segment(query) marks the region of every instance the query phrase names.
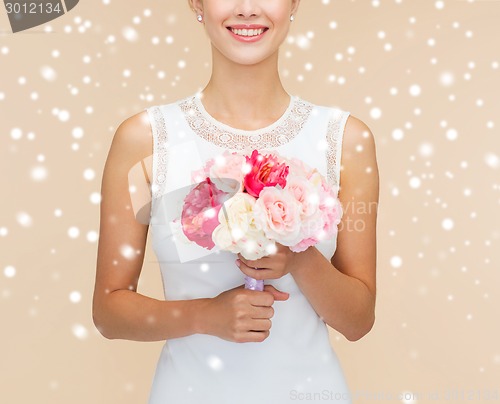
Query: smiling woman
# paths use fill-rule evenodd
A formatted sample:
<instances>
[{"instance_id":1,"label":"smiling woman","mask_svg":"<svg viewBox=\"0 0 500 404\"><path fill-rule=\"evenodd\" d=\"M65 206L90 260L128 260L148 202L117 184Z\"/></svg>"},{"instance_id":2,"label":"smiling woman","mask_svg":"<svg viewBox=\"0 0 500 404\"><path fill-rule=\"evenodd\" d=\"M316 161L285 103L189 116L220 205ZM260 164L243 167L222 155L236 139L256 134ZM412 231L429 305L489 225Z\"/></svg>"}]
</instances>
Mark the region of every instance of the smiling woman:
<instances>
[{"instance_id":1,"label":"smiling woman","mask_svg":"<svg viewBox=\"0 0 500 404\"><path fill-rule=\"evenodd\" d=\"M288 33L291 21L299 5L299 0L277 0L264 2L260 1L203 1L198 0L189 2L193 10L197 15L198 21L203 24L207 35L212 43L213 56L220 54L235 62L246 65L260 62L267 59L274 62L279 46L283 43ZM241 41L253 46L240 46ZM213 66L217 66L220 62L214 61ZM255 29L263 31L256 34ZM250 35L250 30L254 32Z\"/></svg>"},{"instance_id":2,"label":"smiling woman","mask_svg":"<svg viewBox=\"0 0 500 404\"><path fill-rule=\"evenodd\" d=\"M255 42L261 39L264 33L268 31L269 28L255 24L236 24L232 26L227 28L234 36L238 40L245 42Z\"/></svg>"},{"instance_id":3,"label":"smiling woman","mask_svg":"<svg viewBox=\"0 0 500 404\"><path fill-rule=\"evenodd\" d=\"M354 342L369 332L375 321L376 205L378 201L378 175L374 138L367 125L342 109L314 104L284 90L278 71L278 53L298 9L299 0L189 0L189 4L210 39L212 50L212 74L204 90L166 104L152 106L122 122L115 135L104 171L102 187L101 222L93 314L96 326L106 338L142 341L165 341L151 386L149 404L281 403L328 398L342 404L352 400L342 367L330 343L327 325L332 327ZM199 226L192 226L189 233L184 227L185 196L192 195L191 206L198 214L201 204L219 195L208 188L196 189L196 181L207 179L208 185L241 172L257 153L281 155L294 169L283 168L280 188L290 192L286 199L296 212L307 216L316 232L300 227L301 236L308 234L308 249L298 253L279 243L269 255L252 261L228 250L218 250L189 243L188 237L198 237ZM156 300L136 292L149 228L163 281L165 300ZM316 209L299 191L314 183L338 198L342 205L370 206L370 209L345 209L336 232L331 229L339 205L326 203ZM239 207L227 216L240 225L236 232L227 232L230 246L236 234L244 234L253 243L248 223L251 205L236 201L251 201L238 182L232 189L239 196L230 200ZM273 217L302 227L300 220L287 218L285 202L271 206ZM244 289L243 276L265 281L264 291ZM267 169L258 178L265 190L271 183L265 184ZM302 175L301 167L312 167L314 174ZM352 222L364 224L353 228Z\"/></svg>"}]
</instances>

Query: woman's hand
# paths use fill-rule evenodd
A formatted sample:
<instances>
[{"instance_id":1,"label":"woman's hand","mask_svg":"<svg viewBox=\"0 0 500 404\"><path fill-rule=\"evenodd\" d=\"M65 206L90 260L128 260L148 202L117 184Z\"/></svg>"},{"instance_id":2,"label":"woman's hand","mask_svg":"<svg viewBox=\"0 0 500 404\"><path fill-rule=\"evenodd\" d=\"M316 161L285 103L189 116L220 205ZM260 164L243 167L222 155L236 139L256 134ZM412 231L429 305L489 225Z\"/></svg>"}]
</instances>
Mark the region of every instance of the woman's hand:
<instances>
[{"instance_id":1,"label":"woman's hand","mask_svg":"<svg viewBox=\"0 0 500 404\"><path fill-rule=\"evenodd\" d=\"M243 285L224 292L212 299L208 299L202 314L202 320L204 324L202 328L202 333L217 336L223 339L233 342L262 342L269 336L272 323L270 319L273 317L274 313L273 305L274 301L288 300L289 294L278 290L270 285L266 285L263 291L246 290Z\"/></svg>"},{"instance_id":2,"label":"woman's hand","mask_svg":"<svg viewBox=\"0 0 500 404\"><path fill-rule=\"evenodd\" d=\"M236 264L244 274L258 280L273 279L278 279L287 274L293 272L293 265L296 263L298 254L303 254L301 253L296 253L291 251L289 247L276 243L277 250L276 253L266 256L256 260L247 260L239 253L236 262Z\"/></svg>"}]
</instances>

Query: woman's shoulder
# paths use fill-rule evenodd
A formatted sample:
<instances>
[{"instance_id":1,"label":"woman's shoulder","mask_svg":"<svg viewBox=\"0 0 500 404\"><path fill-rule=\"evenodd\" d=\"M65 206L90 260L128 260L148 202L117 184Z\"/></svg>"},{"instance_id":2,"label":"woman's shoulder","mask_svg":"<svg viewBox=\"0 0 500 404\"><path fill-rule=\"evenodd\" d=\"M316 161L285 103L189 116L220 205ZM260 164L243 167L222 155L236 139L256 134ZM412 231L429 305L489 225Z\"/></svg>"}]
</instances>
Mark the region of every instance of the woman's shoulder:
<instances>
[{"instance_id":1,"label":"woman's shoulder","mask_svg":"<svg viewBox=\"0 0 500 404\"><path fill-rule=\"evenodd\" d=\"M349 112L345 122L343 138L344 146L352 151L360 149L373 149L375 146L375 138L369 126L359 117Z\"/></svg>"},{"instance_id":2,"label":"woman's shoulder","mask_svg":"<svg viewBox=\"0 0 500 404\"><path fill-rule=\"evenodd\" d=\"M155 103L128 117L123 120L118 127L113 141L116 141L124 146L135 150L135 154L144 154L151 153L151 148L153 140L153 130L159 117L164 118L164 110L176 106L183 101L193 97L191 95L163 103Z\"/></svg>"},{"instance_id":3,"label":"woman's shoulder","mask_svg":"<svg viewBox=\"0 0 500 404\"><path fill-rule=\"evenodd\" d=\"M155 103L134 114L123 119L118 126L113 137L111 147L114 153L117 153L120 157L122 164L133 166L138 162L151 159L152 155L154 139L154 130L159 126L159 120L164 120L166 109L174 107L184 100L193 96L188 96L164 103ZM146 168L151 179L151 169L150 164L146 164Z\"/></svg>"},{"instance_id":4,"label":"woman's shoulder","mask_svg":"<svg viewBox=\"0 0 500 404\"><path fill-rule=\"evenodd\" d=\"M152 141L153 141L152 132L149 115L146 109L136 113L124 119L117 128L113 138L113 145L117 148L123 151L123 156L126 156L131 159L135 159L139 156L146 156L151 153Z\"/></svg>"},{"instance_id":5,"label":"woman's shoulder","mask_svg":"<svg viewBox=\"0 0 500 404\"><path fill-rule=\"evenodd\" d=\"M305 102L310 104L318 111L320 111L326 114L333 120L343 120L345 125L344 136L350 139L353 144L363 139L373 136L372 132L366 123L360 118L352 113L350 109L336 103L318 103L305 99L301 99Z\"/></svg>"},{"instance_id":6,"label":"woman's shoulder","mask_svg":"<svg viewBox=\"0 0 500 404\"><path fill-rule=\"evenodd\" d=\"M370 127L361 119L353 114L349 113L344 125L342 139L342 158L341 163L343 174L343 181L346 185L346 177L356 178L356 182L361 178L369 178L365 175L376 172L378 177L376 145L376 139Z\"/></svg>"},{"instance_id":7,"label":"woman's shoulder","mask_svg":"<svg viewBox=\"0 0 500 404\"><path fill-rule=\"evenodd\" d=\"M330 103L316 102L298 97L300 99L305 103L313 107L313 114L319 114L324 116L334 130L342 134L343 139L349 143L354 145L364 138L366 142L367 134L372 137L372 134L369 128L359 117L354 115L349 109L335 102Z\"/></svg>"}]
</instances>

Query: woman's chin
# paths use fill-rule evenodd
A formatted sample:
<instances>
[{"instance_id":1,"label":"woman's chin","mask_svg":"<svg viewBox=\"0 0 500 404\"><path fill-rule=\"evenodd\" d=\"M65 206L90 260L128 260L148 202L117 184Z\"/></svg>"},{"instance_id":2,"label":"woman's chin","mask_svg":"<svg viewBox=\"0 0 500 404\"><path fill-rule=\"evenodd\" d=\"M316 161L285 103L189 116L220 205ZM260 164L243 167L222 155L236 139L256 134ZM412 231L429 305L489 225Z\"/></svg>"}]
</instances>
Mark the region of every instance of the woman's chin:
<instances>
[{"instance_id":1,"label":"woman's chin","mask_svg":"<svg viewBox=\"0 0 500 404\"><path fill-rule=\"evenodd\" d=\"M249 52L245 52L244 54L238 55L233 54L229 55L225 55L226 59L237 65L250 66L258 65L263 63L267 61L272 58L274 54L268 55L253 55ZM275 54L277 55L277 51Z\"/></svg>"}]
</instances>

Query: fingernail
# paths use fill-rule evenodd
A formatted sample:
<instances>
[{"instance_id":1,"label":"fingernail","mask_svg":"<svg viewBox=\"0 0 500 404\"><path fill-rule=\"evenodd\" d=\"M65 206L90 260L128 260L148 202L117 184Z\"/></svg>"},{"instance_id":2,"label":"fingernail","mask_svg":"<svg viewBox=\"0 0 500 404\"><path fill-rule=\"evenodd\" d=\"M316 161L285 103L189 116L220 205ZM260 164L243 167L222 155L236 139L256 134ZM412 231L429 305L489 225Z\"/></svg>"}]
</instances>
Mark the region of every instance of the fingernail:
<instances>
[{"instance_id":1,"label":"fingernail","mask_svg":"<svg viewBox=\"0 0 500 404\"><path fill-rule=\"evenodd\" d=\"M235 264L238 266L240 266L241 261L238 259L236 259Z\"/></svg>"}]
</instances>

